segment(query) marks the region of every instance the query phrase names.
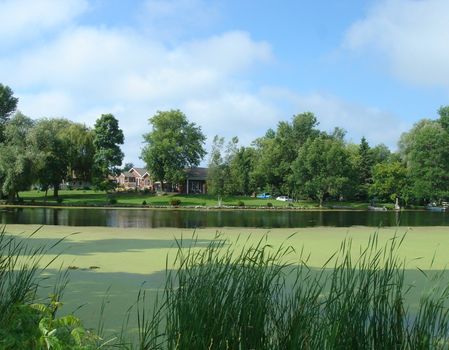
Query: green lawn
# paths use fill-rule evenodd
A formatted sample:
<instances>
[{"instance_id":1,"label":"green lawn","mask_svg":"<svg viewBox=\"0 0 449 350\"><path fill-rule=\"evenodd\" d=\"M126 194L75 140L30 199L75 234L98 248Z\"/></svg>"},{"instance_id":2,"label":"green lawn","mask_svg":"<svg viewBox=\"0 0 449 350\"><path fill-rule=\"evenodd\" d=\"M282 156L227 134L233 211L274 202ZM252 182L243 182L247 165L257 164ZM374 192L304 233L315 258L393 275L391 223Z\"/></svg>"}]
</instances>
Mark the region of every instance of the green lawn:
<instances>
[{"instance_id":1,"label":"green lawn","mask_svg":"<svg viewBox=\"0 0 449 350\"><path fill-rule=\"evenodd\" d=\"M150 206L167 206L172 199L179 199L181 202L180 206L206 206L210 207L219 205L217 197L209 195L186 195L176 194L158 195L146 194L142 192L127 192L108 194L104 191L82 190L62 190L59 192L60 204L50 193L45 199L45 192L41 191L31 191L21 192L20 196L23 200L23 204L36 205L43 205L41 204L54 205L89 206L142 206L144 202ZM290 203L275 200L274 198L268 199L261 199L243 196L229 196L222 198L222 206L238 206L239 202L243 202L244 206L255 207L268 207L270 202L275 208L282 208L291 207L302 208L317 208L319 203L311 201L301 201ZM329 202L324 206L331 206L350 207L354 209L366 209L368 203L333 202ZM111 204L111 198L116 199L116 204Z\"/></svg>"}]
</instances>

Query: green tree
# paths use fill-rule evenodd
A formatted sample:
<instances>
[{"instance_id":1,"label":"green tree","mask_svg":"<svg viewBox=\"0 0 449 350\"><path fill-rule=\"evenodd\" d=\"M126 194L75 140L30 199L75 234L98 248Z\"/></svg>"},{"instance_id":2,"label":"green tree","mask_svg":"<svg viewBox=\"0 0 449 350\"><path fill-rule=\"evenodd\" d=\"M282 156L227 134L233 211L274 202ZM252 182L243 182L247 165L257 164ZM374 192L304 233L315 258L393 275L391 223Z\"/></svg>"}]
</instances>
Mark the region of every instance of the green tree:
<instances>
[{"instance_id":1,"label":"green tree","mask_svg":"<svg viewBox=\"0 0 449 350\"><path fill-rule=\"evenodd\" d=\"M310 138L299 151L297 159L293 162L292 166L293 172L291 181L294 186L294 190L295 194L318 199L321 207L326 195L337 196L344 194L344 190L349 181L349 176L351 167L349 157L349 153L342 140L323 134L316 138Z\"/></svg>"},{"instance_id":2,"label":"green tree","mask_svg":"<svg viewBox=\"0 0 449 350\"><path fill-rule=\"evenodd\" d=\"M253 180L252 175L254 168L255 154L255 150L251 147L239 147L235 152L231 160L230 159L229 169L230 177L232 185L232 190L233 194L246 195L253 194L257 189Z\"/></svg>"},{"instance_id":3,"label":"green tree","mask_svg":"<svg viewBox=\"0 0 449 350\"><path fill-rule=\"evenodd\" d=\"M98 188L107 190L114 186L108 178L111 175L116 175L117 171L117 167L121 165L124 155L120 147L124 142L124 137L123 132L119 127L118 120L111 114L102 114L100 118L95 122L94 131L93 144L95 148L94 165L94 185Z\"/></svg>"},{"instance_id":4,"label":"green tree","mask_svg":"<svg viewBox=\"0 0 449 350\"><path fill-rule=\"evenodd\" d=\"M68 163L67 176L67 180L70 181L77 180L87 182L91 182L92 180L94 163L95 149L93 142L94 136L94 131L82 124L70 122L67 128L60 131L60 136L67 148L66 153Z\"/></svg>"},{"instance_id":5,"label":"green tree","mask_svg":"<svg viewBox=\"0 0 449 350\"><path fill-rule=\"evenodd\" d=\"M17 107L18 100L19 99L13 96L13 92L9 87L4 85L0 83L0 142L4 142L4 131L5 123L9 120L10 116L14 113Z\"/></svg>"},{"instance_id":6,"label":"green tree","mask_svg":"<svg viewBox=\"0 0 449 350\"><path fill-rule=\"evenodd\" d=\"M316 128L318 124L317 120L313 113L305 112L305 113L294 115L291 122L280 121L275 132L270 129L265 136L255 141L256 154L253 175L255 184L262 189L272 192L277 192L289 195L293 188L287 180L291 177L292 171L291 164L296 159L299 149L310 139L316 138L321 133Z\"/></svg>"},{"instance_id":7,"label":"green tree","mask_svg":"<svg viewBox=\"0 0 449 350\"><path fill-rule=\"evenodd\" d=\"M36 156L36 172L37 180L47 194L48 187L53 187L54 197L58 197L60 185L67 176L68 167L69 163L68 144L61 134L70 127L71 122L65 119L48 119L44 118L37 121L30 132L29 141Z\"/></svg>"},{"instance_id":8,"label":"green tree","mask_svg":"<svg viewBox=\"0 0 449 350\"><path fill-rule=\"evenodd\" d=\"M201 128L194 123L190 123L184 113L179 110L171 110L167 111L158 111L149 121L152 127L152 131L143 135L146 144L142 151L141 157L156 180L173 184L178 184L185 180L185 168L197 166L206 154L204 147L205 137L201 130Z\"/></svg>"},{"instance_id":9,"label":"green tree","mask_svg":"<svg viewBox=\"0 0 449 350\"><path fill-rule=\"evenodd\" d=\"M19 191L28 190L34 180L35 160L35 154L27 142L30 130L32 129L34 122L29 118L19 112L5 124L4 135L4 143L0 144L0 163L1 191L3 195L7 195L10 202L14 201Z\"/></svg>"},{"instance_id":10,"label":"green tree","mask_svg":"<svg viewBox=\"0 0 449 350\"><path fill-rule=\"evenodd\" d=\"M389 148L384 144L378 144L370 149L370 156L373 163L373 165L375 165L379 163L382 163L391 161L394 156L391 152Z\"/></svg>"},{"instance_id":11,"label":"green tree","mask_svg":"<svg viewBox=\"0 0 449 350\"><path fill-rule=\"evenodd\" d=\"M422 128L415 138L414 146L410 156L410 171L414 184L414 192L417 197L423 199L440 199L449 196L449 135L438 123L434 123Z\"/></svg>"},{"instance_id":12,"label":"green tree","mask_svg":"<svg viewBox=\"0 0 449 350\"><path fill-rule=\"evenodd\" d=\"M226 193L226 186L225 184L229 170L222 155L224 144L224 138L216 135L213 140L208 166L208 173L207 177L208 193L209 193L218 197L218 204L221 205L221 199Z\"/></svg>"},{"instance_id":13,"label":"green tree","mask_svg":"<svg viewBox=\"0 0 449 350\"><path fill-rule=\"evenodd\" d=\"M358 184L357 198L359 199L366 200L368 196L368 189L372 181L372 171L373 161L370 147L364 136L362 138L359 146L358 159L359 161L357 166Z\"/></svg>"},{"instance_id":14,"label":"green tree","mask_svg":"<svg viewBox=\"0 0 449 350\"><path fill-rule=\"evenodd\" d=\"M446 131L449 132L449 106L441 106L438 111L439 117L439 122Z\"/></svg>"},{"instance_id":15,"label":"green tree","mask_svg":"<svg viewBox=\"0 0 449 350\"><path fill-rule=\"evenodd\" d=\"M407 202L409 194L409 180L407 174L407 170L403 163L396 161L390 163L386 162L376 164L373 168L373 181L369 189L370 195L386 201L394 201L398 198Z\"/></svg>"}]
</instances>

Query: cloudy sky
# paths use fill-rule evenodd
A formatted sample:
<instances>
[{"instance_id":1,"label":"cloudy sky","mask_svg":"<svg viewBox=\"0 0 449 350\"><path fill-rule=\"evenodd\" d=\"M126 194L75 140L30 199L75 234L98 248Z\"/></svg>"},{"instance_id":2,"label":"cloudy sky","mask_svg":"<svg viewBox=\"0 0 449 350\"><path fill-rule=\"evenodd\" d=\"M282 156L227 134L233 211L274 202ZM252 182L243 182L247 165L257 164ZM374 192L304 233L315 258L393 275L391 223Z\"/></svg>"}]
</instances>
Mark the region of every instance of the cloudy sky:
<instances>
[{"instance_id":1,"label":"cloudy sky","mask_svg":"<svg viewBox=\"0 0 449 350\"><path fill-rule=\"evenodd\" d=\"M210 141L216 134L227 137L238 136L242 144L248 144L282 120L290 120L293 114L314 111L324 131L339 126L347 130L347 139L357 143L364 135L371 145L383 143L394 149L400 134L422 118L436 118L436 109L449 103L449 0L338 0L282 0L126 0L0 0L0 82L11 87L19 99L19 110L31 117L63 117L92 126L101 113L113 113L119 120L125 135L125 161L143 165L139 158L143 133L150 131L148 120L158 110L181 109L190 120L200 125Z\"/></svg>"}]
</instances>

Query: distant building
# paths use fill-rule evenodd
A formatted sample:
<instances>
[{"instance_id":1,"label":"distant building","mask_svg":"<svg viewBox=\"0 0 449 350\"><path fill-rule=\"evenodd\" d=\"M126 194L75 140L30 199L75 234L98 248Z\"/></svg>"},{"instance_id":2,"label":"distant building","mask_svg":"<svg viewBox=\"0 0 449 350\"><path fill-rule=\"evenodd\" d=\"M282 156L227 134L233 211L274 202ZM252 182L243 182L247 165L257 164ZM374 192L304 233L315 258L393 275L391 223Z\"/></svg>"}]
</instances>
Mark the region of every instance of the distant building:
<instances>
[{"instance_id":1,"label":"distant building","mask_svg":"<svg viewBox=\"0 0 449 350\"><path fill-rule=\"evenodd\" d=\"M192 194L207 194L207 175L208 169L201 167L195 167L193 168L189 168L185 169L186 173L186 178L185 182L181 188L181 193Z\"/></svg>"},{"instance_id":2,"label":"distant building","mask_svg":"<svg viewBox=\"0 0 449 350\"><path fill-rule=\"evenodd\" d=\"M139 190L148 189L153 189L154 185L149 173L146 169L142 168L132 168L128 171L123 172L118 176L116 177L116 181L119 187L126 189L141 189Z\"/></svg>"},{"instance_id":3,"label":"distant building","mask_svg":"<svg viewBox=\"0 0 449 350\"><path fill-rule=\"evenodd\" d=\"M175 184L171 185L164 183L163 186L164 190L178 192L188 194L203 194L207 193L207 168L195 167L185 169L186 175L186 180L181 184ZM136 189L140 190L147 189L158 191L162 190L161 181L154 181L147 169L141 168L133 168L128 171L121 173L116 179L118 186L124 189Z\"/></svg>"}]
</instances>

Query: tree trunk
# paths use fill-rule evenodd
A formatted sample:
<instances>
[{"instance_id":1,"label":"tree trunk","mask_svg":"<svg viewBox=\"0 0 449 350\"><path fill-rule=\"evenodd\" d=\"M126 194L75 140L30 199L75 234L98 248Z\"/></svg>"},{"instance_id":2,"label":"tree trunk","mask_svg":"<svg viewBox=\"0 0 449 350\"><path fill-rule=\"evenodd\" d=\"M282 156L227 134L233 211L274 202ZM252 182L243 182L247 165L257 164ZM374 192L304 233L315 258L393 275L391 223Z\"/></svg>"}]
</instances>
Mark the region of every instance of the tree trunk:
<instances>
[{"instance_id":1,"label":"tree trunk","mask_svg":"<svg viewBox=\"0 0 449 350\"><path fill-rule=\"evenodd\" d=\"M10 191L8 194L8 203L13 203L15 198L16 193L14 192L16 191Z\"/></svg>"},{"instance_id":2,"label":"tree trunk","mask_svg":"<svg viewBox=\"0 0 449 350\"><path fill-rule=\"evenodd\" d=\"M53 195L56 199L58 196L59 188L59 184L53 184L54 191Z\"/></svg>"}]
</instances>

